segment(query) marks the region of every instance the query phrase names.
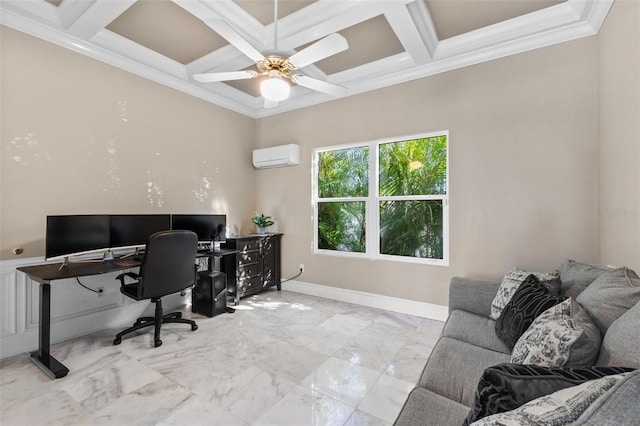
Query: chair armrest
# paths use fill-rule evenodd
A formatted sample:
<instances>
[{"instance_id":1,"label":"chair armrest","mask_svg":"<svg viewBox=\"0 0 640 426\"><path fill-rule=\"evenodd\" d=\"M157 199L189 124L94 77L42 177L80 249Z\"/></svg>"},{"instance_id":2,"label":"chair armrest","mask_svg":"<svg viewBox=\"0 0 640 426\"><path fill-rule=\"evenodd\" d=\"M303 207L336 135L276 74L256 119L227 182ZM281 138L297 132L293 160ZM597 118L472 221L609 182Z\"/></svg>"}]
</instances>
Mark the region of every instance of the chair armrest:
<instances>
[{"instance_id":1,"label":"chair armrest","mask_svg":"<svg viewBox=\"0 0 640 426\"><path fill-rule=\"evenodd\" d=\"M463 310L487 317L489 317L491 309L491 304L497 292L501 282L490 281L458 277L453 277L450 284L449 299L449 313L456 309Z\"/></svg>"},{"instance_id":2,"label":"chair armrest","mask_svg":"<svg viewBox=\"0 0 640 426\"><path fill-rule=\"evenodd\" d=\"M124 272L126 273L122 273L117 276L116 275L116 279L120 281L122 287L126 286L125 285L125 277L127 277L131 278L136 281L139 280L140 276L139 274L132 272Z\"/></svg>"}]
</instances>

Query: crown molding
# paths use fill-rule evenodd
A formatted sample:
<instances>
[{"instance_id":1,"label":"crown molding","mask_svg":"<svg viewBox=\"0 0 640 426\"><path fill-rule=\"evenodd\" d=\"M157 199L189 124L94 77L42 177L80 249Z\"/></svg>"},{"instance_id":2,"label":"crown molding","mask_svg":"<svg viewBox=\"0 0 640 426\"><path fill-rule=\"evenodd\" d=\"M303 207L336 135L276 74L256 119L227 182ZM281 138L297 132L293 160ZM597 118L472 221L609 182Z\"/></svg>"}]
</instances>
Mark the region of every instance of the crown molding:
<instances>
[{"instance_id":1,"label":"crown molding","mask_svg":"<svg viewBox=\"0 0 640 426\"><path fill-rule=\"evenodd\" d=\"M383 14L405 49L402 53L327 76L314 65L305 68L305 74L347 87L346 97L426 77L440 73L596 34L607 15L614 0L573 0L444 40L438 41L430 15L422 0L374 1L350 1L338 2L320 0L278 21L279 48L291 53L295 47ZM103 28L106 22L122 13L135 0L67 0L58 8L42 0L2 0L0 4L0 23L23 32L252 118L261 118L329 101L337 98L295 86L291 98L272 108L265 108L263 99L254 97L223 83L200 84L191 78L192 73L219 70L243 69L253 63L232 46L226 46L186 65L181 64ZM273 24L264 26L231 0L172 0L179 6L201 19L214 16L224 19L236 28L259 50L266 51L271 47Z\"/></svg>"}]
</instances>

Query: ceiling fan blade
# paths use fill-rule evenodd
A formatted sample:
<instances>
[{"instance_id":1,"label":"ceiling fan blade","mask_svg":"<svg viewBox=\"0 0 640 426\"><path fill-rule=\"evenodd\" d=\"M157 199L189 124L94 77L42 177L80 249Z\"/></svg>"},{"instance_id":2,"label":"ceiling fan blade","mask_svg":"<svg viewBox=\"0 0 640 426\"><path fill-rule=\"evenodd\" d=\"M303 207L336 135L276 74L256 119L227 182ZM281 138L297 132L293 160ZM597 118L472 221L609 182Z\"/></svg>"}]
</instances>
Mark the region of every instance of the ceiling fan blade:
<instances>
[{"instance_id":1,"label":"ceiling fan blade","mask_svg":"<svg viewBox=\"0 0 640 426\"><path fill-rule=\"evenodd\" d=\"M280 102L267 99L265 99L264 102L264 108L273 108L278 106Z\"/></svg>"},{"instance_id":2,"label":"ceiling fan blade","mask_svg":"<svg viewBox=\"0 0 640 426\"><path fill-rule=\"evenodd\" d=\"M300 75L292 75L292 81L297 84L304 87L324 93L329 95L338 97L346 94L347 88L320 80L306 76Z\"/></svg>"},{"instance_id":3,"label":"ceiling fan blade","mask_svg":"<svg viewBox=\"0 0 640 426\"><path fill-rule=\"evenodd\" d=\"M347 49L348 45L347 40L342 36L340 34L334 33L320 40L291 56L288 60L291 64L297 68L301 68Z\"/></svg>"},{"instance_id":4,"label":"ceiling fan blade","mask_svg":"<svg viewBox=\"0 0 640 426\"><path fill-rule=\"evenodd\" d=\"M234 46L244 54L256 62L260 61L265 59L263 55L257 50L247 41L233 28L223 20L215 18L209 18L204 20L205 24L207 25Z\"/></svg>"},{"instance_id":5,"label":"ceiling fan blade","mask_svg":"<svg viewBox=\"0 0 640 426\"><path fill-rule=\"evenodd\" d=\"M193 77L196 81L203 83L217 82L235 80L249 79L257 76L257 73L255 71L245 70L246 71L222 72L208 73L194 74Z\"/></svg>"}]
</instances>

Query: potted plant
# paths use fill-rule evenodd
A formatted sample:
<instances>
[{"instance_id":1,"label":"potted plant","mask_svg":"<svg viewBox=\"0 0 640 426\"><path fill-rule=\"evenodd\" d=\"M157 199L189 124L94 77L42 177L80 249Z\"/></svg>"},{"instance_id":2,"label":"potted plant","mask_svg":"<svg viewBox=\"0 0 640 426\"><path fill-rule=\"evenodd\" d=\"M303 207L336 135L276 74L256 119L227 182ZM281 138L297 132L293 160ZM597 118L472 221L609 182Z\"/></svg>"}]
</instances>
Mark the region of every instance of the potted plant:
<instances>
[{"instance_id":1,"label":"potted plant","mask_svg":"<svg viewBox=\"0 0 640 426\"><path fill-rule=\"evenodd\" d=\"M262 234L266 233L266 228L273 225L274 223L271 216L265 216L264 214L260 214L256 212L252 220L258 227L258 230L260 234Z\"/></svg>"}]
</instances>

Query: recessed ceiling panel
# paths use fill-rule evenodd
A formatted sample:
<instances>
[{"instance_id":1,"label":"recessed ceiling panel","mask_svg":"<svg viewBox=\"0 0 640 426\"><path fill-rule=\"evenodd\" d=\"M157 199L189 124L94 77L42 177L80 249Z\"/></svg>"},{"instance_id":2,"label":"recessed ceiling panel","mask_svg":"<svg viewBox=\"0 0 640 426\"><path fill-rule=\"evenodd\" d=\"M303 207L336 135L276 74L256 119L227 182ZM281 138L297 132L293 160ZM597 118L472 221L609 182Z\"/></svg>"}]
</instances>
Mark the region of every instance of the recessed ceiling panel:
<instances>
[{"instance_id":1,"label":"recessed ceiling panel","mask_svg":"<svg viewBox=\"0 0 640 426\"><path fill-rule=\"evenodd\" d=\"M107 29L183 64L186 64L226 45L227 42L200 20L169 0L155 0L153 1L137 1L116 19L108 25Z\"/></svg>"},{"instance_id":2,"label":"recessed ceiling panel","mask_svg":"<svg viewBox=\"0 0 640 426\"><path fill-rule=\"evenodd\" d=\"M404 52L404 49L394 32L382 14L373 18L339 31L340 34L346 38L349 46L347 50L320 61L315 64L325 73L329 75L400 53ZM296 50L300 51L304 46Z\"/></svg>"},{"instance_id":3,"label":"recessed ceiling panel","mask_svg":"<svg viewBox=\"0 0 640 426\"><path fill-rule=\"evenodd\" d=\"M347 38L348 49L318 61L298 73L316 80L310 87L328 88L320 82L339 83L347 90L320 96L318 91L293 84L290 97L275 107L267 108L260 101L260 78L214 83L201 83L192 77L197 73L238 71L242 68L257 70L250 57L260 58L245 43L251 44L263 54L268 54L274 32L265 30L273 23L274 0L0 0L0 12L4 25L69 48L234 111L257 118L317 104L337 97L354 95L511 55L592 35L599 30L615 0L278 0L278 18L282 18L282 28L279 34L287 55L300 51L325 35L336 32ZM233 42L235 48L202 21L214 17L228 23L231 27L221 26L217 29ZM431 21L424 19L425 7L429 10ZM495 27L508 19L513 25Z\"/></svg>"},{"instance_id":4,"label":"recessed ceiling panel","mask_svg":"<svg viewBox=\"0 0 640 426\"><path fill-rule=\"evenodd\" d=\"M439 39L442 40L504 21L513 18L562 3L565 0L470 0L466 1L452 0L424 0L433 22Z\"/></svg>"},{"instance_id":5,"label":"recessed ceiling panel","mask_svg":"<svg viewBox=\"0 0 640 426\"><path fill-rule=\"evenodd\" d=\"M274 0L234 0L235 3L251 15L263 25L267 25L273 22L274 12ZM278 0L278 19L283 18L315 2L315 0Z\"/></svg>"}]
</instances>

